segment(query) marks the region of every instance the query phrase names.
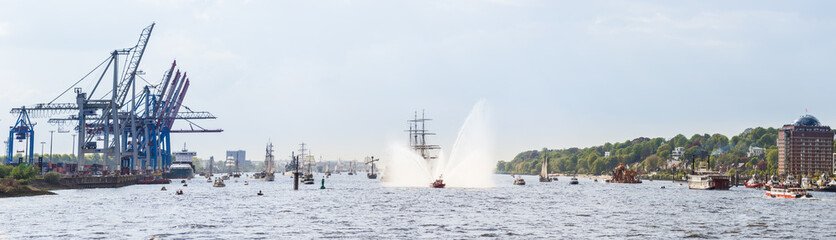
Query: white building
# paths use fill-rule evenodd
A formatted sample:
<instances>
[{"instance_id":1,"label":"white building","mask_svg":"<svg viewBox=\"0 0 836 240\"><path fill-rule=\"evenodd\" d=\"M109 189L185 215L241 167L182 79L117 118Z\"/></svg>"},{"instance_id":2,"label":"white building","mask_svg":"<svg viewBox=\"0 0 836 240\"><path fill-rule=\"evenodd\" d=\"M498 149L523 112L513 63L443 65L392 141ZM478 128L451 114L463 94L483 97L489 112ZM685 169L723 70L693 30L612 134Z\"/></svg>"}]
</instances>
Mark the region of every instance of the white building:
<instances>
[{"instance_id":1,"label":"white building","mask_svg":"<svg viewBox=\"0 0 836 240\"><path fill-rule=\"evenodd\" d=\"M747 157L751 158L755 156L760 156L764 155L765 149L763 148L750 146L747 155Z\"/></svg>"},{"instance_id":2,"label":"white building","mask_svg":"<svg viewBox=\"0 0 836 240\"><path fill-rule=\"evenodd\" d=\"M610 157L610 151L605 151L604 153L604 157Z\"/></svg>"},{"instance_id":3,"label":"white building","mask_svg":"<svg viewBox=\"0 0 836 240\"><path fill-rule=\"evenodd\" d=\"M676 161L678 161L682 156L684 152L684 147L676 147L671 153L671 158Z\"/></svg>"}]
</instances>

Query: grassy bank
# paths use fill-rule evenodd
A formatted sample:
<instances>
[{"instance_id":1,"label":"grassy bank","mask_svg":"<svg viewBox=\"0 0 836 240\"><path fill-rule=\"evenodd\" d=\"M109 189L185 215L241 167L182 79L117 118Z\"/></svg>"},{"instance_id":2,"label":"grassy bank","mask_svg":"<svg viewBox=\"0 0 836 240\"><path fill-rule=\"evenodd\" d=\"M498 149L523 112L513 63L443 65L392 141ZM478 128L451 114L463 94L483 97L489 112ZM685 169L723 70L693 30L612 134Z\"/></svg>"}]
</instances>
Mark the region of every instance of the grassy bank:
<instances>
[{"instance_id":1,"label":"grassy bank","mask_svg":"<svg viewBox=\"0 0 836 240\"><path fill-rule=\"evenodd\" d=\"M55 193L37 188L27 184L29 183L25 180L22 181L9 178L0 179L0 198L11 197L35 196L40 195L55 195Z\"/></svg>"}]
</instances>

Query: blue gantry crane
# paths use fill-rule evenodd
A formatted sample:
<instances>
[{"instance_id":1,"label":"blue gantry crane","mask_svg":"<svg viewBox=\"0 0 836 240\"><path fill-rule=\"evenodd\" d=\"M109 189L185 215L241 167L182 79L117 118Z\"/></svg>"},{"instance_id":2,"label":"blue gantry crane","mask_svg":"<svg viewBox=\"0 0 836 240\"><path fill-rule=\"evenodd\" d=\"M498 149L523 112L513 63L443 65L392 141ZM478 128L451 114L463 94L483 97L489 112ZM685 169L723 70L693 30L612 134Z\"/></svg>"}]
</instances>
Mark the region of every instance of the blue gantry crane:
<instances>
[{"instance_id":1,"label":"blue gantry crane","mask_svg":"<svg viewBox=\"0 0 836 240\"><path fill-rule=\"evenodd\" d=\"M135 173L142 171L157 171L167 169L171 164L171 133L196 133L221 132L221 129L206 129L196 124L191 120L204 119L216 119L211 113L193 111L182 104L190 85L190 79L176 67L176 60L165 73L160 83L143 86L137 91L136 81L140 73L138 69L155 24L151 24L143 30L136 45L130 48L112 51L109 57L86 75L50 102L29 107L15 108L10 112L22 114L37 113L39 117L49 117L60 114L77 113L66 117L50 118L48 123L62 125L72 124L78 133L78 152L79 166L85 154L100 153L119 160L120 171L124 174ZM106 64L89 94L75 86ZM100 84L109 82L104 80L108 72L112 73L112 85L108 92L94 98ZM74 87L76 95L76 103L54 103L57 99ZM178 118L189 123L190 129L172 130L173 124ZM125 59L127 67L119 71L119 56L129 56ZM181 107L186 108L185 112L180 111ZM100 148L98 142L103 142Z\"/></svg>"},{"instance_id":2,"label":"blue gantry crane","mask_svg":"<svg viewBox=\"0 0 836 240\"><path fill-rule=\"evenodd\" d=\"M12 164L14 155L13 153L15 140L21 142L26 141L25 153L26 159L26 163L31 164L33 160L34 146L34 129L35 123L31 122L27 111L25 107L21 107L21 110L15 123L10 129L8 141L7 155L6 164Z\"/></svg>"}]
</instances>

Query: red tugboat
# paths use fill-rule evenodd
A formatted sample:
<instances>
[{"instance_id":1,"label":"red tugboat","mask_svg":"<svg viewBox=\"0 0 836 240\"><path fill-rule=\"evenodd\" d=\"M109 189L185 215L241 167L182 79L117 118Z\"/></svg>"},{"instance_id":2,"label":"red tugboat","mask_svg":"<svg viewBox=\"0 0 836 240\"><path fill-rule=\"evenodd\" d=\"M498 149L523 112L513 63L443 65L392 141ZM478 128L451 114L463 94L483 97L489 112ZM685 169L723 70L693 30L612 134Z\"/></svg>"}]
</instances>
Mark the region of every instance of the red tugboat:
<instances>
[{"instance_id":1,"label":"red tugboat","mask_svg":"<svg viewBox=\"0 0 836 240\"><path fill-rule=\"evenodd\" d=\"M443 184L442 176L439 176L439 178L429 185L432 187L435 188L443 188L447 185L444 183Z\"/></svg>"},{"instance_id":2,"label":"red tugboat","mask_svg":"<svg viewBox=\"0 0 836 240\"><path fill-rule=\"evenodd\" d=\"M757 179L755 175L753 175L749 180L744 183L746 188L760 188L764 186L764 183Z\"/></svg>"}]
</instances>

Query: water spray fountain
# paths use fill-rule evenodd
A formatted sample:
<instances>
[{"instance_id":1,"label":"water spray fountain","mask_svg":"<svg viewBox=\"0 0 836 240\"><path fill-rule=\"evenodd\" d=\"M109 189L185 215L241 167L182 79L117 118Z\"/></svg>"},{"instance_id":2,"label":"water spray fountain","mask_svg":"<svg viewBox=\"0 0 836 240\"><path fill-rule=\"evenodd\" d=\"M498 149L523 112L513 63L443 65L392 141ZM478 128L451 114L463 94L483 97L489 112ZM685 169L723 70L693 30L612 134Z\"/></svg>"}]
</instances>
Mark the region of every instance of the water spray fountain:
<instances>
[{"instance_id":1,"label":"water spray fountain","mask_svg":"<svg viewBox=\"0 0 836 240\"><path fill-rule=\"evenodd\" d=\"M431 120L424 117L424 113L419 119L416 111L414 119L408 120L410 137L409 145L395 143L391 144L391 157L385 161L385 177L384 186L395 187L425 187L429 185L437 188L439 183L452 187L475 188L493 187L493 172L496 163L493 159L493 138L487 119L485 100L480 100L473 108L461 127L448 158L440 146L428 144L425 137L436 134L428 132L425 128L427 121Z\"/></svg>"}]
</instances>

